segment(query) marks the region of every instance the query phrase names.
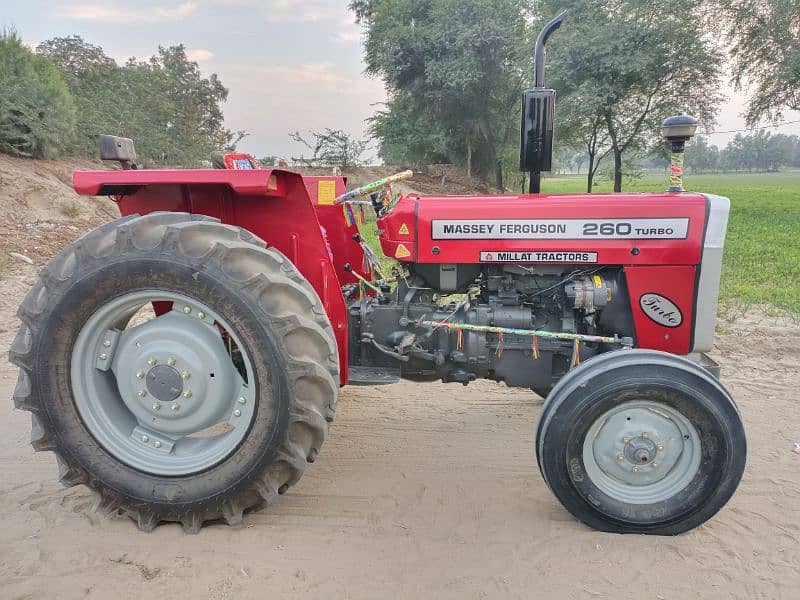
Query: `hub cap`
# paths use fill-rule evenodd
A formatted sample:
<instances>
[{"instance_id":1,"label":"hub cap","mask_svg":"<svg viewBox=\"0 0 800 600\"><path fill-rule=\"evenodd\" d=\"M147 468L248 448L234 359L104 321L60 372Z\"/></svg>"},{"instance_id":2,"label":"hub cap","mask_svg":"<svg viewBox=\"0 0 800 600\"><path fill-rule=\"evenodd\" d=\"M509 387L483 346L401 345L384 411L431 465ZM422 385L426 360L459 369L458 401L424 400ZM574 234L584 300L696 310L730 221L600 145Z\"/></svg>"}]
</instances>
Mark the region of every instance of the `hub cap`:
<instances>
[{"instance_id":1,"label":"hub cap","mask_svg":"<svg viewBox=\"0 0 800 600\"><path fill-rule=\"evenodd\" d=\"M160 475L183 475L207 469L227 457L243 440L255 415L254 373L250 359L234 332L222 318L206 305L181 294L153 290L130 293L115 299L100 308L81 329L73 350L71 364L71 382L77 408L90 431L104 448L122 462L143 471ZM172 310L143 323L128 324L136 313L151 302L172 302ZM243 366L237 368L232 359L234 347L240 351Z\"/></svg>"},{"instance_id":2,"label":"hub cap","mask_svg":"<svg viewBox=\"0 0 800 600\"><path fill-rule=\"evenodd\" d=\"M650 504L663 501L673 496L689 484L699 469L701 454L700 438L694 427L682 413L663 403L642 400L623 403L600 416L590 427L583 444L583 460L586 472L594 485L614 499L631 504Z\"/></svg>"}]
</instances>

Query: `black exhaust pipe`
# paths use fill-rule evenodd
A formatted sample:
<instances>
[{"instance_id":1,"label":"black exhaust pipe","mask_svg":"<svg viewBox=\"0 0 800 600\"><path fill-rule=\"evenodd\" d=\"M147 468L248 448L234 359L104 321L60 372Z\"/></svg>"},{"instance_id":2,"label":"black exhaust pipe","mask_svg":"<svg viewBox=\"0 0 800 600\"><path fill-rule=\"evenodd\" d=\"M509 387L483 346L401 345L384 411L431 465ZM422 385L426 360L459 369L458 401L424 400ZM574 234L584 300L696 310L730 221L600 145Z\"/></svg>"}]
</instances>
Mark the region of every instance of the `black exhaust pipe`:
<instances>
[{"instance_id":1,"label":"black exhaust pipe","mask_svg":"<svg viewBox=\"0 0 800 600\"><path fill-rule=\"evenodd\" d=\"M530 172L529 193L539 193L541 184L541 172L552 170L552 150L554 123L555 90L545 88L545 73L546 43L552 33L559 28L568 11L564 11L546 24L541 30L536 40L534 83L533 87L524 91L522 95L522 110L520 156L520 171Z\"/></svg>"}]
</instances>

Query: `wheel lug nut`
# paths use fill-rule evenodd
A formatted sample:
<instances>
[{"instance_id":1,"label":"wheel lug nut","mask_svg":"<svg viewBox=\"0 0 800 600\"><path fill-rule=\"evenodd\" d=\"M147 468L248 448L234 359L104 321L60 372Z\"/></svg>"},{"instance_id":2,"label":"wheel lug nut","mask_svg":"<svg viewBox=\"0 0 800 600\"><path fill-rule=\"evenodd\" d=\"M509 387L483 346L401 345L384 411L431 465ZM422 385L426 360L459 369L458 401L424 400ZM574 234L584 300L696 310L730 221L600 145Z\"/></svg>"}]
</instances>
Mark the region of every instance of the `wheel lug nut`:
<instances>
[{"instance_id":1,"label":"wheel lug nut","mask_svg":"<svg viewBox=\"0 0 800 600\"><path fill-rule=\"evenodd\" d=\"M188 380L190 377L190 373L187 371L182 371L181 374L181 378L184 380Z\"/></svg>"},{"instance_id":2,"label":"wheel lug nut","mask_svg":"<svg viewBox=\"0 0 800 600\"><path fill-rule=\"evenodd\" d=\"M197 318L202 320L203 319L205 318L205 314L203 311L199 311L196 316L197 316Z\"/></svg>"},{"instance_id":3,"label":"wheel lug nut","mask_svg":"<svg viewBox=\"0 0 800 600\"><path fill-rule=\"evenodd\" d=\"M186 305L183 309L183 312L186 314L190 314L192 310L191 307L187 306Z\"/></svg>"},{"instance_id":4,"label":"wheel lug nut","mask_svg":"<svg viewBox=\"0 0 800 600\"><path fill-rule=\"evenodd\" d=\"M140 370L136 372L136 377L140 379L144 378L145 374L144 371Z\"/></svg>"},{"instance_id":5,"label":"wheel lug nut","mask_svg":"<svg viewBox=\"0 0 800 600\"><path fill-rule=\"evenodd\" d=\"M171 408L171 410L175 412L179 411L180 407L180 405L176 403L177 404L172 404L170 408Z\"/></svg>"},{"instance_id":6,"label":"wheel lug nut","mask_svg":"<svg viewBox=\"0 0 800 600\"><path fill-rule=\"evenodd\" d=\"M140 398L144 398L147 394L146 390L142 389L140 389L137 393Z\"/></svg>"},{"instance_id":7,"label":"wheel lug nut","mask_svg":"<svg viewBox=\"0 0 800 600\"><path fill-rule=\"evenodd\" d=\"M633 472L637 472L637 474L640 470L641 469L637 466L634 466L632 470Z\"/></svg>"},{"instance_id":8,"label":"wheel lug nut","mask_svg":"<svg viewBox=\"0 0 800 600\"><path fill-rule=\"evenodd\" d=\"M622 454L618 454L617 457L618 461L623 461L624 459L624 455Z\"/></svg>"},{"instance_id":9,"label":"wheel lug nut","mask_svg":"<svg viewBox=\"0 0 800 600\"><path fill-rule=\"evenodd\" d=\"M650 434L647 432L642 432L641 437L645 439L649 439L650 438Z\"/></svg>"},{"instance_id":10,"label":"wheel lug nut","mask_svg":"<svg viewBox=\"0 0 800 600\"><path fill-rule=\"evenodd\" d=\"M192 396L192 392L191 390L187 390L183 393L183 397L186 398L191 398Z\"/></svg>"},{"instance_id":11,"label":"wheel lug nut","mask_svg":"<svg viewBox=\"0 0 800 600\"><path fill-rule=\"evenodd\" d=\"M108 355L104 352L99 354L99 358L102 360L106 360L108 357Z\"/></svg>"},{"instance_id":12,"label":"wheel lug nut","mask_svg":"<svg viewBox=\"0 0 800 600\"><path fill-rule=\"evenodd\" d=\"M158 411L162 408L161 407L160 403L155 403L151 406L154 411Z\"/></svg>"},{"instance_id":13,"label":"wheel lug nut","mask_svg":"<svg viewBox=\"0 0 800 600\"><path fill-rule=\"evenodd\" d=\"M242 405L246 404L246 399L243 397L239 397L238 399L238 403Z\"/></svg>"},{"instance_id":14,"label":"wheel lug nut","mask_svg":"<svg viewBox=\"0 0 800 600\"><path fill-rule=\"evenodd\" d=\"M158 362L156 358L154 357L149 357L147 361L148 365L151 366L155 366L157 363Z\"/></svg>"},{"instance_id":15,"label":"wheel lug nut","mask_svg":"<svg viewBox=\"0 0 800 600\"><path fill-rule=\"evenodd\" d=\"M169 366L173 366L176 364L176 360L174 357L170 357L169 359L168 357L167 363Z\"/></svg>"},{"instance_id":16,"label":"wheel lug nut","mask_svg":"<svg viewBox=\"0 0 800 600\"><path fill-rule=\"evenodd\" d=\"M241 414L241 410L237 409L233 412L233 413L235 417L240 417L242 413Z\"/></svg>"},{"instance_id":17,"label":"wheel lug nut","mask_svg":"<svg viewBox=\"0 0 800 600\"><path fill-rule=\"evenodd\" d=\"M154 445L155 448L160 448L162 444L161 443L160 441L155 441L153 445Z\"/></svg>"},{"instance_id":18,"label":"wheel lug nut","mask_svg":"<svg viewBox=\"0 0 800 600\"><path fill-rule=\"evenodd\" d=\"M623 437L623 442L626 444L630 442L631 440L631 438L629 437Z\"/></svg>"},{"instance_id":19,"label":"wheel lug nut","mask_svg":"<svg viewBox=\"0 0 800 600\"><path fill-rule=\"evenodd\" d=\"M660 465L656 462L652 462L654 463L651 463L652 468L656 468Z\"/></svg>"},{"instance_id":20,"label":"wheel lug nut","mask_svg":"<svg viewBox=\"0 0 800 600\"><path fill-rule=\"evenodd\" d=\"M664 448L663 444L657 444L657 450L662 451L664 450Z\"/></svg>"},{"instance_id":21,"label":"wheel lug nut","mask_svg":"<svg viewBox=\"0 0 800 600\"><path fill-rule=\"evenodd\" d=\"M149 438L147 435L143 435L141 438L141 440L143 443L147 443L149 442Z\"/></svg>"},{"instance_id":22,"label":"wheel lug nut","mask_svg":"<svg viewBox=\"0 0 800 600\"><path fill-rule=\"evenodd\" d=\"M111 342L108 340L104 340L103 345L105 347L109 347L111 346Z\"/></svg>"}]
</instances>

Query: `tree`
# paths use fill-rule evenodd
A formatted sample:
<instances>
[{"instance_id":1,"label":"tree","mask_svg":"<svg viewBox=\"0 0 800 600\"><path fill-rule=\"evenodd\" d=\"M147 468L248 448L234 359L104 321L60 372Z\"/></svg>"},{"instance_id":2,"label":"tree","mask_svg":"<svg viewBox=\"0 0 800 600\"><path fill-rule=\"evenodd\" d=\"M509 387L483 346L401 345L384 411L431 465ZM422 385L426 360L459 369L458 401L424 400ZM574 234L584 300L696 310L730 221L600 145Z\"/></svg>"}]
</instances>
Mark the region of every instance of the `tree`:
<instances>
[{"instance_id":1,"label":"tree","mask_svg":"<svg viewBox=\"0 0 800 600\"><path fill-rule=\"evenodd\" d=\"M708 144L708 139L704 136L698 135L692 142L688 144L686 149L687 165L691 168L692 172L704 172L717 170L720 164L720 152L717 146Z\"/></svg>"},{"instance_id":2,"label":"tree","mask_svg":"<svg viewBox=\"0 0 800 600\"><path fill-rule=\"evenodd\" d=\"M97 136L101 133L114 133L120 131L120 118L124 113L125 107L113 91L121 87L121 72L115 61L106 55L102 49L85 41L78 35L49 39L37 47L37 53L46 57L56 65L67 84L74 99L76 107L76 120L74 132L69 141L67 151L72 154L86 156L94 156L97 151Z\"/></svg>"},{"instance_id":3,"label":"tree","mask_svg":"<svg viewBox=\"0 0 800 600\"><path fill-rule=\"evenodd\" d=\"M658 128L664 117L683 110L693 113L707 124L712 122L720 97L717 91L721 56L712 46L705 33L701 0L676 0L668 5L652 0L558 0L544 3L545 15L554 14L566 7L570 9L569 26L561 29L550 53L551 83L562 99L571 96L581 98L572 117L582 123L584 139L591 140L593 132L599 132L598 120L602 124L614 162L613 177L615 191L621 191L627 154L640 154L658 141Z\"/></svg>"},{"instance_id":4,"label":"tree","mask_svg":"<svg viewBox=\"0 0 800 600\"><path fill-rule=\"evenodd\" d=\"M361 162L361 157L366 149L367 142L356 140L344 131L327 128L324 132L311 132L312 141L309 141L298 132L289 135L292 140L303 145L311 151L311 156L307 158L303 156L291 159L307 166L336 166L343 169L358 166Z\"/></svg>"},{"instance_id":5,"label":"tree","mask_svg":"<svg viewBox=\"0 0 800 600\"><path fill-rule=\"evenodd\" d=\"M78 118L70 149L74 154L96 156L97 134L111 133L136 139L138 156L145 162L187 166L199 164L214 150L232 150L245 133L228 131L224 126L221 104L226 100L228 92L216 75L203 76L197 63L187 58L184 46L160 47L156 55L147 60L131 59L121 67L100 49L77 36L49 39L36 49L56 65L69 87L78 107Z\"/></svg>"},{"instance_id":6,"label":"tree","mask_svg":"<svg viewBox=\"0 0 800 600\"><path fill-rule=\"evenodd\" d=\"M800 110L800 0L718 0L727 22L734 81L739 90L748 83L754 84L755 90L747 105L746 119L750 126L765 118L777 120L785 109Z\"/></svg>"},{"instance_id":7,"label":"tree","mask_svg":"<svg viewBox=\"0 0 800 600\"><path fill-rule=\"evenodd\" d=\"M416 148L430 131L446 139L437 141L437 149L484 178L493 171L499 175L498 160L503 146L518 135L518 109L519 95L529 70L530 58L523 51L529 35L525 0L518 0L356 0L349 5L365 28L365 51L366 73L383 79L389 95L387 110L372 124L377 135L390 134L381 140L382 146L395 145L406 134Z\"/></svg>"},{"instance_id":8,"label":"tree","mask_svg":"<svg viewBox=\"0 0 800 600\"><path fill-rule=\"evenodd\" d=\"M50 158L60 153L66 146L75 121L75 108L68 89L58 71L46 58L36 55L23 45L16 32L5 30L0 33L0 151L20 156L36 158Z\"/></svg>"}]
</instances>

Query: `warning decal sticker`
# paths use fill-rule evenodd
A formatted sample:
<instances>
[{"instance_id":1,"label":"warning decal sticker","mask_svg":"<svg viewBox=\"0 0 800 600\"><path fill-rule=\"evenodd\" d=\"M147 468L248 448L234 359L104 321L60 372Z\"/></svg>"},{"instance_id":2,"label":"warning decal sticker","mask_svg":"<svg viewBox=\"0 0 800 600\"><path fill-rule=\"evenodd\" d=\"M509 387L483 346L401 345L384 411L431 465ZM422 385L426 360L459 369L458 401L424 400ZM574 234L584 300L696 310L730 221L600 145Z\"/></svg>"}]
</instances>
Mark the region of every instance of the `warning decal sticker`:
<instances>
[{"instance_id":1,"label":"warning decal sticker","mask_svg":"<svg viewBox=\"0 0 800 600\"><path fill-rule=\"evenodd\" d=\"M406 224L404 222L400 227L398 231L399 236L400 235L409 235L409 230Z\"/></svg>"},{"instance_id":2,"label":"warning decal sticker","mask_svg":"<svg viewBox=\"0 0 800 600\"><path fill-rule=\"evenodd\" d=\"M581 251L480 251L480 262L512 262L535 263L598 263L598 257L597 252Z\"/></svg>"},{"instance_id":3,"label":"warning decal sticker","mask_svg":"<svg viewBox=\"0 0 800 600\"><path fill-rule=\"evenodd\" d=\"M688 232L689 218L647 218L641 219L495 219L432 220L432 239L438 240L457 239L582 239L588 240L607 239L686 239Z\"/></svg>"},{"instance_id":4,"label":"warning decal sticker","mask_svg":"<svg viewBox=\"0 0 800 600\"><path fill-rule=\"evenodd\" d=\"M318 205L333 205L336 197L336 180L318 180L317 201Z\"/></svg>"},{"instance_id":5,"label":"warning decal sticker","mask_svg":"<svg viewBox=\"0 0 800 600\"><path fill-rule=\"evenodd\" d=\"M403 244L399 244L397 247L395 254L395 258L405 258L411 256L411 254L407 248Z\"/></svg>"}]
</instances>

